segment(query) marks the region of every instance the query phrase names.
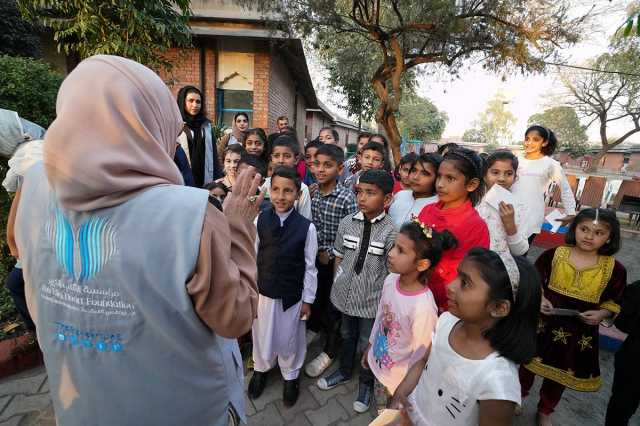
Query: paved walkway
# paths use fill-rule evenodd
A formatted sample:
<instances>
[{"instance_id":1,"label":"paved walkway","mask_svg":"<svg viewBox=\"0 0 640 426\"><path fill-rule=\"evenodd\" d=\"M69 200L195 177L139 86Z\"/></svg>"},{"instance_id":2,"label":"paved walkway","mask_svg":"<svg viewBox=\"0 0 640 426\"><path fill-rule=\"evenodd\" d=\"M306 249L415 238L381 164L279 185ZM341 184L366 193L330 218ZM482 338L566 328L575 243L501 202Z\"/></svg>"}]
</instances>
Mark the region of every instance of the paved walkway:
<instances>
[{"instance_id":1,"label":"paved walkway","mask_svg":"<svg viewBox=\"0 0 640 426\"><path fill-rule=\"evenodd\" d=\"M282 382L277 371L272 371L269 376L268 384L263 395L255 401L246 400L249 426L274 426L283 425L306 426L327 426L331 425L352 426L368 425L374 415L373 411L358 416L352 408L352 404L356 397L357 389L357 379L329 391L322 391L316 387L315 381L306 377L302 377L300 398L295 406L287 409L282 404ZM49 394L49 388L44 368L38 368L0 381L0 426L25 426L30 425L51 426L55 425ZM605 385L596 393L580 393L572 391L566 391L554 417L554 424L565 426L602 426L610 391L613 372L613 354L602 350L601 355L601 368ZM624 239L623 250L617 258L628 268L629 282L640 279L640 265L637 261L637 254L640 250L640 239ZM516 420L515 426L535 425L535 409L539 379L531 395L525 402L524 415ZM317 341L310 348L310 356L315 355L320 349ZM630 424L634 426L640 426L640 414L636 414ZM541 251L535 247L529 255L534 259Z\"/></svg>"}]
</instances>

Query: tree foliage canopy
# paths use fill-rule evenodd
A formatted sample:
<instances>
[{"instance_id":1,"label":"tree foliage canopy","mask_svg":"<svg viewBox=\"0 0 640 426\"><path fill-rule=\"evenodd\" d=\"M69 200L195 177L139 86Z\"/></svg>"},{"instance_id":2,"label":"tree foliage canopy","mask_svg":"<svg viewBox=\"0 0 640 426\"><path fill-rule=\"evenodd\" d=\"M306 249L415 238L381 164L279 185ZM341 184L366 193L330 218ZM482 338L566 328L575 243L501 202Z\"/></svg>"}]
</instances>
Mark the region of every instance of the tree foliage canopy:
<instances>
[{"instance_id":1,"label":"tree foliage canopy","mask_svg":"<svg viewBox=\"0 0 640 426\"><path fill-rule=\"evenodd\" d=\"M439 111L437 107L427 99L415 95L409 96L405 95L403 98L399 108L398 125L401 134L410 139L416 139L424 141L437 141L440 139L448 121L447 113Z\"/></svg>"},{"instance_id":2,"label":"tree foliage canopy","mask_svg":"<svg viewBox=\"0 0 640 426\"><path fill-rule=\"evenodd\" d=\"M0 2L0 27L2 30L0 33L0 55L5 54L13 56L41 57L40 41L37 30L33 25L22 18L14 0L4 0Z\"/></svg>"},{"instance_id":3,"label":"tree foliage canopy","mask_svg":"<svg viewBox=\"0 0 640 426\"><path fill-rule=\"evenodd\" d=\"M362 77L370 80L380 104L376 113L377 122L383 125L391 141L395 157L399 156L400 135L397 128L396 117L402 95L402 78L405 73L422 64L442 64L455 75L465 60L471 58L482 60L486 68L530 71L543 69L546 58L555 54L558 48L577 41L583 19L569 17L569 0L546 1L512 0L300 0L293 2L282 2L270 0L238 0L243 4L280 17L299 35L306 38L317 38L324 28L324 34L334 34L337 38L349 33L366 50L371 46L377 53L373 73Z\"/></svg>"},{"instance_id":4,"label":"tree foliage canopy","mask_svg":"<svg viewBox=\"0 0 640 426\"><path fill-rule=\"evenodd\" d=\"M513 139L512 127L516 124L517 120L515 116L505 107L509 103L503 94L497 93L487 104L487 108L481 113L475 122L473 129L467 130L463 136L463 140L471 142L485 143L490 146L496 146L510 144Z\"/></svg>"},{"instance_id":5,"label":"tree foliage canopy","mask_svg":"<svg viewBox=\"0 0 640 426\"><path fill-rule=\"evenodd\" d=\"M556 135L560 148L565 150L574 158L580 157L586 153L588 149L586 130L586 126L582 125L574 108L567 106L559 106L547 109L544 112L532 115L528 121L529 125L537 124L551 129Z\"/></svg>"},{"instance_id":6,"label":"tree foliage canopy","mask_svg":"<svg viewBox=\"0 0 640 426\"><path fill-rule=\"evenodd\" d=\"M52 29L59 49L67 54L76 54L83 58L98 54L112 54L127 57L157 69L161 68L170 69L172 64L161 54L171 47L190 46L190 32L187 24L190 0L18 0L18 5L24 17Z\"/></svg>"},{"instance_id":7,"label":"tree foliage canopy","mask_svg":"<svg viewBox=\"0 0 640 426\"><path fill-rule=\"evenodd\" d=\"M64 77L56 72L47 64L41 61L30 58L13 57L0 55L0 106L5 109L16 111L21 117L47 128L55 117L55 109L57 93Z\"/></svg>"},{"instance_id":8,"label":"tree foliage canopy","mask_svg":"<svg viewBox=\"0 0 640 426\"><path fill-rule=\"evenodd\" d=\"M601 155L605 154L608 150L622 143L630 137L640 131L640 78L634 75L640 68L640 37L616 39L607 53L601 55L590 61L589 65L593 68L611 72L565 72L562 76L562 81L567 90L567 103L574 108L579 115L589 120L588 126L595 124L599 126L600 141L602 145ZM620 136L612 138L608 131L612 122L625 125L627 130Z\"/></svg>"}]
</instances>

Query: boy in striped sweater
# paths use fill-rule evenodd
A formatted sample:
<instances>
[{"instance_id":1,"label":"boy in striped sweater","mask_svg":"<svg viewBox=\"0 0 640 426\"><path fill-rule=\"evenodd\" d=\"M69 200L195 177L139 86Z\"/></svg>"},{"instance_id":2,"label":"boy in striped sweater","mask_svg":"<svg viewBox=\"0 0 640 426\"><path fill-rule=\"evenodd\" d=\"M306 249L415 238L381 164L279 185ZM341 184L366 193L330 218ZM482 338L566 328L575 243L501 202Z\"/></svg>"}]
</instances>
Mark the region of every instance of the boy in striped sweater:
<instances>
[{"instance_id":1,"label":"boy in striped sweater","mask_svg":"<svg viewBox=\"0 0 640 426\"><path fill-rule=\"evenodd\" d=\"M396 230L390 217L385 214L385 210L390 205L392 198L393 180L390 175L383 170L371 170L365 172L361 175L357 188L358 212L348 215L340 222L334 245L335 263L335 278L331 293L331 303L342 313L341 336L343 341L340 352L340 368L326 377L319 379L317 384L320 389L327 390L349 381L351 377L357 353L366 347L376 315L377 308L385 278L388 273L386 260L395 240ZM360 413L366 412L372 399L374 378L370 370L362 370L360 374L358 396L353 406L354 410Z\"/></svg>"}]
</instances>

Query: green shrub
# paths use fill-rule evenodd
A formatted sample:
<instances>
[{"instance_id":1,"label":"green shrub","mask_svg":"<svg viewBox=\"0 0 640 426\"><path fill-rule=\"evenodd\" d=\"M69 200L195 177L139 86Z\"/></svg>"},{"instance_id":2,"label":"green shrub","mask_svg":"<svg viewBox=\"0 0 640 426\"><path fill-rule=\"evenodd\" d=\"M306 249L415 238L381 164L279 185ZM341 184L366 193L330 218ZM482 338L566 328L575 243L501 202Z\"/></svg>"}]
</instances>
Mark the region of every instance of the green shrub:
<instances>
[{"instance_id":1,"label":"green shrub","mask_svg":"<svg viewBox=\"0 0 640 426\"><path fill-rule=\"evenodd\" d=\"M55 119L55 106L57 93L63 79L62 75L56 72L47 64L39 60L3 55L0 58L0 108L16 111L22 117L46 128ZM6 243L6 225L12 198L4 189L0 187L0 323L15 319L17 314L12 300L5 286L7 274L14 262L13 258L9 255L8 247ZM8 169L7 158L0 158L0 180L4 178ZM0 340L6 336L0 329Z\"/></svg>"},{"instance_id":2,"label":"green shrub","mask_svg":"<svg viewBox=\"0 0 640 426\"><path fill-rule=\"evenodd\" d=\"M22 117L46 128L55 119L55 107L57 93L64 77L55 71L47 64L39 60L3 55L0 59L0 108L16 111Z\"/></svg>"}]
</instances>

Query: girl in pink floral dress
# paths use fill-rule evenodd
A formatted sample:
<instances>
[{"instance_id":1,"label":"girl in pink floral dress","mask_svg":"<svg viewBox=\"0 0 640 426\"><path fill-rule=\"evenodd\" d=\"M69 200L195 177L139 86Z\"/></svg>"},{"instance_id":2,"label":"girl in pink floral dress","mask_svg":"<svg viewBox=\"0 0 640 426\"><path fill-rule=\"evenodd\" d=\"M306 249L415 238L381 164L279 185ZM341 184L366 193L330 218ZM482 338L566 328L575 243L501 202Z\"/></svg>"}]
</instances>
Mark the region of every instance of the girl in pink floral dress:
<instances>
[{"instance_id":1,"label":"girl in pink floral dress","mask_svg":"<svg viewBox=\"0 0 640 426\"><path fill-rule=\"evenodd\" d=\"M443 251L455 247L456 239L447 231L437 232L415 220L403 225L388 256L388 264L391 274L386 278L368 346L363 355L362 362L364 368L370 368L376 377L375 397L378 407L383 408L386 404L387 395L394 393L411 365L423 356L430 348L432 335L437 319L437 307L433 296L427 284L429 273L441 258Z\"/></svg>"}]
</instances>

